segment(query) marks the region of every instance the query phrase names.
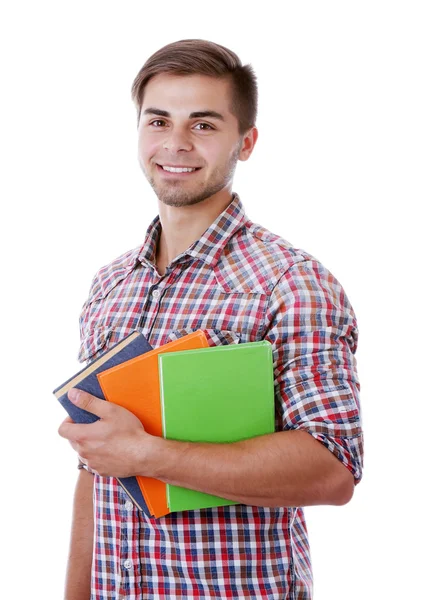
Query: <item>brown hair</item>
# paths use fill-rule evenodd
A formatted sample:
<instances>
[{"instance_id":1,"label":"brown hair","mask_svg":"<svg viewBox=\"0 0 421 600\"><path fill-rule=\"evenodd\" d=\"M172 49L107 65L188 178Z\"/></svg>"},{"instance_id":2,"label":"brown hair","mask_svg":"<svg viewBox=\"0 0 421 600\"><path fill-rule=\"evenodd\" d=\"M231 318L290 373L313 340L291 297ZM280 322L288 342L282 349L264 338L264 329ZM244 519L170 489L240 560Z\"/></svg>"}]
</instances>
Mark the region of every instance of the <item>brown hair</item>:
<instances>
[{"instance_id":1,"label":"brown hair","mask_svg":"<svg viewBox=\"0 0 421 600\"><path fill-rule=\"evenodd\" d=\"M243 66L239 58L235 53L223 46L209 41L198 39L187 39L168 44L153 54L145 63L134 80L131 91L132 97L136 107L139 121L146 86L153 76L163 73L169 73L177 75L189 75L200 74L220 78L231 78L233 93L231 111L238 119L240 135L255 125L257 110L257 78L250 64Z\"/></svg>"}]
</instances>

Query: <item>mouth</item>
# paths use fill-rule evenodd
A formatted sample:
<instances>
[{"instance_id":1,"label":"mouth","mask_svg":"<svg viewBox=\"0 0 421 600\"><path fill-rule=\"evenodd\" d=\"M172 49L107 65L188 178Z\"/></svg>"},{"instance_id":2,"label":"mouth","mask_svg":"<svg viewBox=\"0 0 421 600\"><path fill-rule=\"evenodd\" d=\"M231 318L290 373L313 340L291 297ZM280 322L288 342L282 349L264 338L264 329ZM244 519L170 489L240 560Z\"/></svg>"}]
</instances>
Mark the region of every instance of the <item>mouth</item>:
<instances>
[{"instance_id":1,"label":"mouth","mask_svg":"<svg viewBox=\"0 0 421 600\"><path fill-rule=\"evenodd\" d=\"M173 166L165 165L161 165L156 163L158 170L159 170L169 176L181 176L183 177L190 176L195 173L201 169L201 167Z\"/></svg>"}]
</instances>

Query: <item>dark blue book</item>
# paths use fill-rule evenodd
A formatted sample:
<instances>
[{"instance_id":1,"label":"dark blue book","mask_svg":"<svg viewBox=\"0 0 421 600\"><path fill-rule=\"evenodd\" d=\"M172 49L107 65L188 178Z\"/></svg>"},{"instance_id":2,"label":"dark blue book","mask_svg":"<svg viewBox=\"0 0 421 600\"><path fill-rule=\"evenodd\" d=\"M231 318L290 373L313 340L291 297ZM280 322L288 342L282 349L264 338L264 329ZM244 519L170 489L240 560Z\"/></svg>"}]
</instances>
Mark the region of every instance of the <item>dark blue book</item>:
<instances>
[{"instance_id":1,"label":"dark blue book","mask_svg":"<svg viewBox=\"0 0 421 600\"><path fill-rule=\"evenodd\" d=\"M71 388L77 388L95 396L105 401L104 395L97 379L97 375L103 371L150 351L152 347L141 333L137 331L130 334L110 348L95 360L54 390L53 393L75 423L90 424L98 420L98 416L78 407L70 401L67 394ZM119 482L138 507L150 517L151 515L136 478L136 476L122 478L117 478Z\"/></svg>"}]
</instances>

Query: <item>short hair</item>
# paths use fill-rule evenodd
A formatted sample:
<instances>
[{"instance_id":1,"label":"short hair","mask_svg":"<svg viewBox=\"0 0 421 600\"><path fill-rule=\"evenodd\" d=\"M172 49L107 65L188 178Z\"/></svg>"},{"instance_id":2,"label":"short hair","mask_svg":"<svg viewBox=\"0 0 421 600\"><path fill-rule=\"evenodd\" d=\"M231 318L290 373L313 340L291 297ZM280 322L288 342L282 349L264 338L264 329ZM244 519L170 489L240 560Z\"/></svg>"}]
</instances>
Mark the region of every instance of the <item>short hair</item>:
<instances>
[{"instance_id":1,"label":"short hair","mask_svg":"<svg viewBox=\"0 0 421 600\"><path fill-rule=\"evenodd\" d=\"M251 65L243 65L237 55L225 47L210 41L198 39L188 39L171 43L158 50L147 60L137 75L132 85L131 94L137 110L137 116L139 122L146 85L156 75L166 73L177 75L189 75L200 74L223 79L231 79L232 85L232 100L231 111L237 119L240 134L244 134L249 129L255 125L257 113L257 78Z\"/></svg>"}]
</instances>

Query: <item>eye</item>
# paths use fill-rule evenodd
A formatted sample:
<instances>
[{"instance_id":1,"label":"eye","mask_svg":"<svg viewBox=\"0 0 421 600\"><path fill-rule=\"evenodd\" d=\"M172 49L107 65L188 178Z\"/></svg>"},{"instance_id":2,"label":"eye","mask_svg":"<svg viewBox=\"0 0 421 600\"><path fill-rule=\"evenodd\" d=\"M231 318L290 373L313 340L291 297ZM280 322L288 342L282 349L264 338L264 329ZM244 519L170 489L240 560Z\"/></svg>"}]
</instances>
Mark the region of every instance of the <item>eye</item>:
<instances>
[{"instance_id":1,"label":"eye","mask_svg":"<svg viewBox=\"0 0 421 600\"><path fill-rule=\"evenodd\" d=\"M165 126L165 121L161 119L156 119L149 124L153 126L154 127L161 127Z\"/></svg>"},{"instance_id":2,"label":"eye","mask_svg":"<svg viewBox=\"0 0 421 600\"><path fill-rule=\"evenodd\" d=\"M193 128L195 129L203 131L214 130L214 127L206 123L199 123Z\"/></svg>"}]
</instances>

